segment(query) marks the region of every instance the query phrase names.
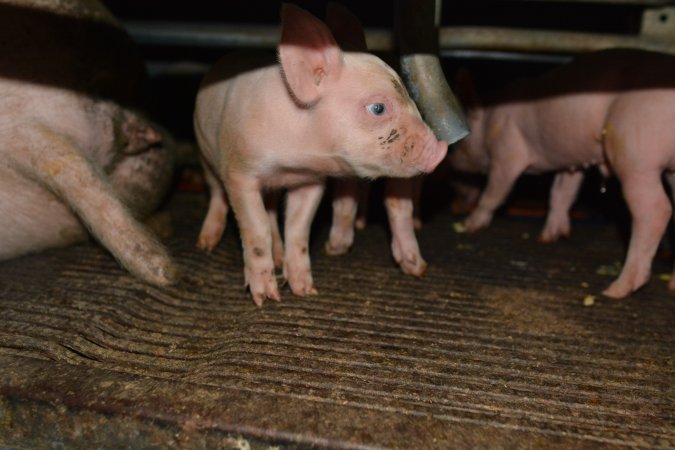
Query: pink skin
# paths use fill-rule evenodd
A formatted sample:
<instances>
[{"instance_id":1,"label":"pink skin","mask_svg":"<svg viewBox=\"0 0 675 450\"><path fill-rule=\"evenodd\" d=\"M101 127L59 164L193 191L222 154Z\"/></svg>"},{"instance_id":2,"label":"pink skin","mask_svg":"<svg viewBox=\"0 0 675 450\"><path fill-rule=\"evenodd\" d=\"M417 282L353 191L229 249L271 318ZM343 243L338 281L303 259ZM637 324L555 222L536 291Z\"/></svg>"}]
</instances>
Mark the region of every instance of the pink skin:
<instances>
[{"instance_id":1,"label":"pink skin","mask_svg":"<svg viewBox=\"0 0 675 450\"><path fill-rule=\"evenodd\" d=\"M388 178L385 183L385 203L392 235L391 247L394 259L404 273L421 277L426 269L426 263L421 255L414 231L422 226L419 217L413 217L413 211L418 212L419 198L421 191L421 177L400 179ZM334 194L333 199L333 219L328 240L324 247L328 255L339 255L347 253L353 244L355 228L365 228L365 212L369 187L367 183L351 178L338 178L333 181ZM327 7L327 23L340 47L345 51L366 52L367 48L364 31L358 19L350 12L339 4L329 3Z\"/></svg>"},{"instance_id":2,"label":"pink skin","mask_svg":"<svg viewBox=\"0 0 675 450\"><path fill-rule=\"evenodd\" d=\"M421 222L419 218L419 202L421 194L422 180L421 176L411 178L388 178L385 183L385 205L392 235L391 249L394 259L404 273L415 276L423 276L427 265L422 257L414 231L421 229ZM330 255L339 255L347 253L353 244L355 229L362 229L365 225L365 210L368 200L367 196L369 190L367 184L360 184L356 179L334 179L333 218L328 241L325 246L326 252Z\"/></svg>"},{"instance_id":3,"label":"pink skin","mask_svg":"<svg viewBox=\"0 0 675 450\"><path fill-rule=\"evenodd\" d=\"M632 217L632 233L622 274L602 293L610 298L626 297L649 281L652 261L671 214L672 207L661 182L661 174L675 171L675 133L672 126L675 120L675 59L669 56L641 51L611 50L585 56L540 78L506 88L485 106L479 103L466 83L457 88L467 108L472 134L458 144L449 157L450 164L459 170L488 173L487 185L476 207L464 222L466 229L472 231L488 226L497 207L501 205L521 173L557 172L550 195L550 209L540 240L548 243L570 235L569 212L583 179L583 169L597 164L604 174L610 171L618 177ZM668 287L675 291L675 280Z\"/></svg>"},{"instance_id":4,"label":"pink skin","mask_svg":"<svg viewBox=\"0 0 675 450\"><path fill-rule=\"evenodd\" d=\"M172 168L172 155L162 144L162 134L138 115L126 110L111 102L96 101L82 94L55 87L33 85L16 80L0 80L0 90L6 101L20 106L0 110L0 149L4 162L0 167L0 260L55 247L60 247L84 240L89 232L129 271L146 282L157 285L168 285L176 280L177 272L167 252L157 240L135 217L147 217L160 202L170 180Z\"/></svg>"},{"instance_id":5,"label":"pink skin","mask_svg":"<svg viewBox=\"0 0 675 450\"><path fill-rule=\"evenodd\" d=\"M28 0L18 8L4 6L0 18L3 36L0 63L0 160L0 260L83 241L90 234L112 253L118 262L143 281L163 286L176 280L177 272L167 251L139 220L145 220L159 205L171 183L173 164L172 148L165 133L129 108L140 97L145 73L143 63L130 39L103 5L97 2L45 2Z\"/></svg>"},{"instance_id":6,"label":"pink skin","mask_svg":"<svg viewBox=\"0 0 675 450\"><path fill-rule=\"evenodd\" d=\"M395 72L383 62L372 55L342 52L325 24L299 8L285 4L282 9L282 34L278 51L280 65L254 66L243 72L241 64L248 62L238 54L236 61L225 58L218 62L206 77L198 94L194 119L196 134L213 196L199 239L199 246L206 249L216 247L225 225L223 213L230 203L238 222L243 245L245 281L257 306L267 298L278 301L280 297L274 273L273 230L262 197L262 190L288 188L283 269L293 293L299 296L316 293L311 274L308 246L309 229L321 197L326 176L357 176L371 178L382 176L408 177L433 170L445 156L448 144L438 141L420 117Z\"/></svg>"}]
</instances>

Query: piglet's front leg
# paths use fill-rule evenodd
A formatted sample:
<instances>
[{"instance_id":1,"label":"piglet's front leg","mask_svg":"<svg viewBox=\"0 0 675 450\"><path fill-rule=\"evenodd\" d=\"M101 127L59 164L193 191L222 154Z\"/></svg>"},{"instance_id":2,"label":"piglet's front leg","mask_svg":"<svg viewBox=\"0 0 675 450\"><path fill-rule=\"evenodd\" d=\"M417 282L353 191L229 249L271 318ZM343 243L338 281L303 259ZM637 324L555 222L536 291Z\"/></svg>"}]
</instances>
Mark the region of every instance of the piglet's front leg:
<instances>
[{"instance_id":1,"label":"piglet's front leg","mask_svg":"<svg viewBox=\"0 0 675 450\"><path fill-rule=\"evenodd\" d=\"M259 183L256 179L246 175L235 173L226 178L225 185L230 202L236 216L242 241L243 250L245 283L249 288L254 302L260 307L267 298L280 302L280 296L275 276L274 262L272 256L272 237L269 218L266 212Z\"/></svg>"},{"instance_id":2,"label":"piglet's front leg","mask_svg":"<svg viewBox=\"0 0 675 450\"><path fill-rule=\"evenodd\" d=\"M584 171L578 171L570 172L564 171L556 174L551 189L549 210L544 228L539 237L539 241L545 243L556 242L561 236L566 238L570 236L571 228L569 212L576 199L580 187L584 178Z\"/></svg>"},{"instance_id":3,"label":"piglet's front leg","mask_svg":"<svg viewBox=\"0 0 675 450\"><path fill-rule=\"evenodd\" d=\"M421 178L405 179L397 179L393 178L386 181L385 194L385 204L391 229L392 237L391 247L394 258L404 273L416 276L422 276L428 266L422 257L415 234L415 227L414 212L415 198L421 187Z\"/></svg>"},{"instance_id":4,"label":"piglet's front leg","mask_svg":"<svg viewBox=\"0 0 675 450\"><path fill-rule=\"evenodd\" d=\"M32 178L37 178L73 209L98 241L108 249L123 266L140 279L155 285L169 285L178 279L178 272L166 250L148 230L134 218L117 197L105 176L93 167L71 140L48 128L36 126L27 140L28 144L19 153L22 159L12 161L16 168Z\"/></svg>"},{"instance_id":5,"label":"piglet's front leg","mask_svg":"<svg viewBox=\"0 0 675 450\"><path fill-rule=\"evenodd\" d=\"M527 161L519 155L515 154L511 160L500 158L496 158L491 161L487 185L479 200L478 204L471 214L464 220L464 225L467 231L472 232L487 227L491 223L494 213L499 206L501 206L511 191L517 179L524 171L527 166Z\"/></svg>"},{"instance_id":6,"label":"piglet's front leg","mask_svg":"<svg viewBox=\"0 0 675 450\"><path fill-rule=\"evenodd\" d=\"M280 203L282 191L278 190L274 190L265 193L263 197L270 224L272 240L272 254L275 268L280 269L283 267L283 260L284 256L283 241L279 228L278 220L278 210Z\"/></svg>"},{"instance_id":7,"label":"piglet's front leg","mask_svg":"<svg viewBox=\"0 0 675 450\"><path fill-rule=\"evenodd\" d=\"M318 293L314 286L311 271L309 249L309 236L312 222L324 191L324 183L318 183L299 186L288 191L285 221L285 244L284 275L288 281L293 294L301 296Z\"/></svg>"}]
</instances>

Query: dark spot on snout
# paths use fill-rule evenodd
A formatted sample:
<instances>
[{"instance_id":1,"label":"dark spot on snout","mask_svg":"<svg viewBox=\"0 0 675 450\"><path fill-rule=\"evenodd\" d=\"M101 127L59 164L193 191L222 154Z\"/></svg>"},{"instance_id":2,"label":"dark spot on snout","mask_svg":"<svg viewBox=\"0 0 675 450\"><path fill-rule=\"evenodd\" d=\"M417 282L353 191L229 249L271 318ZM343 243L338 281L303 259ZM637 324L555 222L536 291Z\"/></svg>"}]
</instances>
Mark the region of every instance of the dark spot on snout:
<instances>
[{"instance_id":1,"label":"dark spot on snout","mask_svg":"<svg viewBox=\"0 0 675 450\"><path fill-rule=\"evenodd\" d=\"M415 147L415 142L411 140L410 141L410 138L405 141L403 148L403 151L401 156L401 160L402 160L407 157L407 156Z\"/></svg>"},{"instance_id":2,"label":"dark spot on snout","mask_svg":"<svg viewBox=\"0 0 675 450\"><path fill-rule=\"evenodd\" d=\"M379 138L382 144L383 143L390 144L394 142L400 138L400 135L397 129L392 129L389 134L386 138L382 137Z\"/></svg>"},{"instance_id":3,"label":"dark spot on snout","mask_svg":"<svg viewBox=\"0 0 675 450\"><path fill-rule=\"evenodd\" d=\"M258 257L260 257L264 256L264 250L258 247L254 247L253 250L254 255Z\"/></svg>"},{"instance_id":4,"label":"dark spot on snout","mask_svg":"<svg viewBox=\"0 0 675 450\"><path fill-rule=\"evenodd\" d=\"M307 252L307 248L308 247L304 246L300 249L301 254L306 254Z\"/></svg>"}]
</instances>

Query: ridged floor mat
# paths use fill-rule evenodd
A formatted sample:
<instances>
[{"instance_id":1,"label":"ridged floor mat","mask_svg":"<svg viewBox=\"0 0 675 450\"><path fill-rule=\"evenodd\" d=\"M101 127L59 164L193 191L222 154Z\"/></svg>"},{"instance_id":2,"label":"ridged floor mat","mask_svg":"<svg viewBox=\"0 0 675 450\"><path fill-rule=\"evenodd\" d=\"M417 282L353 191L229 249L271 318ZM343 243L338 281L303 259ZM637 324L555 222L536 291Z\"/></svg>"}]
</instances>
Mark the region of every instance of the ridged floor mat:
<instances>
[{"instance_id":1,"label":"ridged floor mat","mask_svg":"<svg viewBox=\"0 0 675 450\"><path fill-rule=\"evenodd\" d=\"M344 257L329 257L322 252L328 224L318 223L312 242L313 273L319 296L296 298L284 286L282 303L267 302L258 309L244 292L241 249L232 221L219 248L210 256L193 248L206 206L205 194L178 193L170 204L175 230L167 245L185 273L181 284L164 290L146 286L123 271L107 253L92 243L0 263L0 447L33 448L147 448L266 448L273 443L280 448L396 448L400 449L602 447L675 448L674 298L658 275L672 272L668 257L657 258L651 284L626 300L610 300L598 295L612 280L614 264L622 260L625 244L612 224L576 221L571 240L544 246L535 241L542 220L498 217L491 228L475 235L455 234L451 223L459 219L443 211L433 213L419 234L421 249L430 267L421 280L403 275L390 257L387 226L378 221L357 233L354 249Z\"/></svg>"}]
</instances>

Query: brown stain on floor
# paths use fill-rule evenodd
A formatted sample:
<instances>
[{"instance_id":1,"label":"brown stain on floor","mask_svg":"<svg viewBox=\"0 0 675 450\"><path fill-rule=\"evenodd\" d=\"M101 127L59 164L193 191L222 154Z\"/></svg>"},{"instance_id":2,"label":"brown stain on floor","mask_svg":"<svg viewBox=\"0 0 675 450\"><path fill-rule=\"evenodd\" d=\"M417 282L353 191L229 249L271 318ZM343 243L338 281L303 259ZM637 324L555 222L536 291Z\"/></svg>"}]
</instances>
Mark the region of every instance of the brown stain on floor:
<instances>
[{"instance_id":1,"label":"brown stain on floor","mask_svg":"<svg viewBox=\"0 0 675 450\"><path fill-rule=\"evenodd\" d=\"M481 287L479 296L489 300L489 305L494 308L502 314L505 326L521 333L531 333L540 335L553 334L569 335L573 336L589 334L588 330L571 320L561 320L559 316L551 306L552 302L559 301L559 297L535 289L517 288L512 287L507 290L497 287Z\"/></svg>"}]
</instances>

